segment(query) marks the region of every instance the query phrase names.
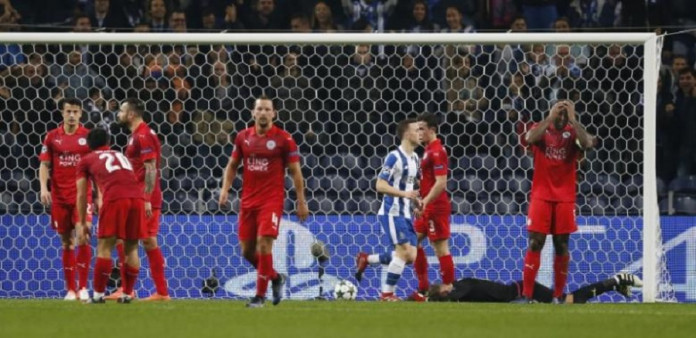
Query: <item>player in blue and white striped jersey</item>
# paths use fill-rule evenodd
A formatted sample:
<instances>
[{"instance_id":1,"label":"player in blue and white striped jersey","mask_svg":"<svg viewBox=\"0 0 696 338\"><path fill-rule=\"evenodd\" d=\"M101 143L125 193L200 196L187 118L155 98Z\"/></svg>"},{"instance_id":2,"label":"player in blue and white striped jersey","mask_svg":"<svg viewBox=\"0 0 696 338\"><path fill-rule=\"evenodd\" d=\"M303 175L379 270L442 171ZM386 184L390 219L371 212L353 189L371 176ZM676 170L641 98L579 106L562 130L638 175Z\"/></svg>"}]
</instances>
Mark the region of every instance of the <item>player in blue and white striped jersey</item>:
<instances>
[{"instance_id":1,"label":"player in blue and white striped jersey","mask_svg":"<svg viewBox=\"0 0 696 338\"><path fill-rule=\"evenodd\" d=\"M422 131L417 119L407 119L400 122L397 129L397 133L401 141L400 146L389 153L385 159L383 168L377 179L376 189L378 193L385 194L378 214L378 218L389 241L395 248L394 252L368 255L362 252L358 254L356 279L361 280L362 274L368 264L388 264L386 281L382 286L381 300L388 301L399 300L394 294L396 286L406 264L411 264L416 258L416 245L417 239L413 226L411 208L421 206L412 203L420 203L417 183L420 173L418 156L414 150L421 143Z\"/></svg>"}]
</instances>

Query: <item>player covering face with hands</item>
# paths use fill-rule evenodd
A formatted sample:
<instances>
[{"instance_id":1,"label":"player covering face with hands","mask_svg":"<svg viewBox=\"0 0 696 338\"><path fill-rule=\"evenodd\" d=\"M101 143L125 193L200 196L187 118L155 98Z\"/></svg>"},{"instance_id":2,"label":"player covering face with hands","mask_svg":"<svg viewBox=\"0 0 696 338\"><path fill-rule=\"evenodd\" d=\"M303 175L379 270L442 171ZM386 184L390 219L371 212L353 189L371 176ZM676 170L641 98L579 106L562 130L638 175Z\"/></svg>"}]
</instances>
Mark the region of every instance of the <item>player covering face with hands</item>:
<instances>
[{"instance_id":1,"label":"player covering face with hands","mask_svg":"<svg viewBox=\"0 0 696 338\"><path fill-rule=\"evenodd\" d=\"M577 230L575 219L576 179L577 163L582 151L594 146L594 137L590 136L576 118L574 103L565 99L553 105L546 119L534 125L526 134L525 141L531 148L534 158L534 171L527 223L529 246L524 259L523 280L523 294L526 299L532 300L535 279L540 265L540 257L547 235L551 233L555 250L554 265L554 288L553 297L560 303L567 279L570 256L568 251L569 235Z\"/></svg>"}]
</instances>

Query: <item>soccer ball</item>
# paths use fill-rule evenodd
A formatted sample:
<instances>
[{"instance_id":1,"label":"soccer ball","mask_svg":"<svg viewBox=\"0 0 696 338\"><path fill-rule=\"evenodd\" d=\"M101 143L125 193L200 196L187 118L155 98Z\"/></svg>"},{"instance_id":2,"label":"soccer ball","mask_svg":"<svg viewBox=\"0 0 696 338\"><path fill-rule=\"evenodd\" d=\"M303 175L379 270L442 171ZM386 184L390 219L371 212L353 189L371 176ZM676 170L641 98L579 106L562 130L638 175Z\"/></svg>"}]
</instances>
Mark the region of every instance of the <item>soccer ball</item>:
<instances>
[{"instance_id":1,"label":"soccer ball","mask_svg":"<svg viewBox=\"0 0 696 338\"><path fill-rule=\"evenodd\" d=\"M349 281L345 280L340 280L334 287L333 295L336 300L355 300L357 293L357 288L354 284Z\"/></svg>"}]
</instances>

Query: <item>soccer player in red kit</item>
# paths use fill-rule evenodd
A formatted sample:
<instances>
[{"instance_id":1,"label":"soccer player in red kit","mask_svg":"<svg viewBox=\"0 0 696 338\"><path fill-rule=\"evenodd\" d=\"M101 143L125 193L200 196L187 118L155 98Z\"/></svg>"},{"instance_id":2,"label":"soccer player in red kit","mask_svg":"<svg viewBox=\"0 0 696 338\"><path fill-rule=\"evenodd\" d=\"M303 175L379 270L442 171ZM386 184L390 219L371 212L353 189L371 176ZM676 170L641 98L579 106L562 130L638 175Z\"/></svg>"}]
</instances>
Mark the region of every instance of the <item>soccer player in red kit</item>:
<instances>
[{"instance_id":1,"label":"soccer player in red kit","mask_svg":"<svg viewBox=\"0 0 696 338\"><path fill-rule=\"evenodd\" d=\"M89 298L87 284L92 251L88 241L78 242L76 259L74 249L73 230L77 221L75 175L75 171L80 158L90 152L86 139L89 130L80 125L80 119L82 115L82 102L75 98L67 98L58 102L62 112L63 123L46 135L39 157L40 163L39 173L40 187L40 198L43 205L51 207L51 224L54 229L61 237L63 252L62 259L67 291L64 300L76 300L78 291L80 300L85 300ZM91 222L91 204L88 204L88 218ZM75 285L75 269L78 273L79 285ZM50 178L51 187L49 192L48 183ZM88 194L92 193L88 186Z\"/></svg>"},{"instance_id":2,"label":"soccer player in red kit","mask_svg":"<svg viewBox=\"0 0 696 338\"><path fill-rule=\"evenodd\" d=\"M525 141L531 147L534 158L534 171L527 223L529 238L529 246L524 260L523 279L523 295L526 300L532 299L536 276L539 269L541 251L544 246L547 234L551 234L555 251L554 264L554 302L562 302L560 298L563 294L567 278L569 259L568 244L570 234L577 230L575 218L576 182L577 163L582 151L594 146L594 139L577 120L573 101L563 100L553 105L546 119L532 127L526 134Z\"/></svg>"},{"instance_id":3,"label":"soccer player in red kit","mask_svg":"<svg viewBox=\"0 0 696 338\"><path fill-rule=\"evenodd\" d=\"M94 294L89 303L105 303L104 293L112 268L111 252L118 238L124 241L126 257L123 269L126 271L123 283L123 295L118 299L118 303L130 303L132 299L130 295L138 275L140 266L138 254L138 241L143 234L140 227L144 221L145 209L144 196L133 172L133 168L126 156L119 152L109 149L109 136L107 131L103 129L93 129L87 136L87 143L93 152L84 156L79 162L76 175L78 220L77 231L79 238L89 237L92 224L86 217L87 211L88 179L93 179L103 194L102 199L103 205L100 211L98 234L97 257L94 273Z\"/></svg>"},{"instance_id":4,"label":"soccer player in red kit","mask_svg":"<svg viewBox=\"0 0 696 338\"><path fill-rule=\"evenodd\" d=\"M142 241L149 263L151 273L157 292L142 300L147 301L170 301L165 274L165 261L157 240L157 235L159 230L162 199L162 194L160 184L160 171L161 151L160 142L154 131L149 128L143 119L145 111L144 103L137 99L131 98L124 101L121 106L117 118L120 124L130 130L132 134L128 141L125 154L132 165L137 180L140 185L140 190L144 192L145 206L145 223L143 227L144 234ZM119 259L123 263L123 249L118 247ZM117 291L116 296L112 295L108 299L120 296ZM122 278L124 278L122 269Z\"/></svg>"},{"instance_id":5,"label":"soccer player in red kit","mask_svg":"<svg viewBox=\"0 0 696 338\"><path fill-rule=\"evenodd\" d=\"M239 213L239 223L238 234L244 258L256 268L257 272L256 296L252 298L247 307L263 307L269 280L272 282L273 305L277 305L282 297L281 291L286 277L273 269L272 249L274 241L277 237L281 219L285 194L284 187L285 168L287 167L293 181L297 198L297 215L301 222L308 217L308 209L305 198L303 178L299 162L299 155L296 143L288 133L273 124L276 113L272 100L264 95L255 100L253 115L255 125L240 132L236 137L230 160L226 167L219 202L222 207L226 206L229 195L229 191L240 164L244 165L241 209Z\"/></svg>"},{"instance_id":6,"label":"soccer player in red kit","mask_svg":"<svg viewBox=\"0 0 696 338\"><path fill-rule=\"evenodd\" d=\"M447 193L445 189L448 171L448 159L446 151L437 137L438 121L435 115L426 112L418 118L422 132L422 140L425 146L425 151L421 163L421 173L420 192L422 200L419 216L414 224L418 239L417 254L414 266L418 280L418 291L411 296L414 300L425 301L425 296L429 287L428 274L428 262L421 242L427 237L431 243L439 260L440 266L440 273L442 280L442 290L450 290L455 279L454 272L454 264L449 248L451 204Z\"/></svg>"}]
</instances>

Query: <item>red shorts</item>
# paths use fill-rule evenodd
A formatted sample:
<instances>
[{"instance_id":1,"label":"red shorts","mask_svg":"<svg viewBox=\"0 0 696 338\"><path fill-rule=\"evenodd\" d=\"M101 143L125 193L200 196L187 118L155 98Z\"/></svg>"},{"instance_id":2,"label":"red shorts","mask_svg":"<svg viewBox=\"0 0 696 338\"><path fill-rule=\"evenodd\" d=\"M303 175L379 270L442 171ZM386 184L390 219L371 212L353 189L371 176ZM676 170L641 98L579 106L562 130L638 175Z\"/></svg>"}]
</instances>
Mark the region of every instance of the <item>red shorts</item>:
<instances>
[{"instance_id":1,"label":"red shorts","mask_svg":"<svg viewBox=\"0 0 696 338\"><path fill-rule=\"evenodd\" d=\"M159 231L160 223L161 209L157 209L153 208L151 217L144 216L144 225L141 230L142 230L142 238L156 237Z\"/></svg>"},{"instance_id":2,"label":"red shorts","mask_svg":"<svg viewBox=\"0 0 696 338\"><path fill-rule=\"evenodd\" d=\"M99 225L97 237L100 238L115 237L126 240L137 240L141 238L145 215L144 207L144 203L143 199L123 198L112 201L104 202L99 219Z\"/></svg>"},{"instance_id":3,"label":"red shorts","mask_svg":"<svg viewBox=\"0 0 696 338\"><path fill-rule=\"evenodd\" d=\"M414 228L417 233L423 234L427 234L430 241L435 241L449 239L450 237L450 224L451 210L446 209L444 210L426 210L421 217L418 218L414 223Z\"/></svg>"},{"instance_id":4,"label":"red shorts","mask_svg":"<svg viewBox=\"0 0 696 338\"><path fill-rule=\"evenodd\" d=\"M569 234L577 231L577 226L575 220L575 202L557 202L534 199L530 203L527 221L527 230L540 233L557 235L564 234Z\"/></svg>"},{"instance_id":5,"label":"red shorts","mask_svg":"<svg viewBox=\"0 0 696 338\"><path fill-rule=\"evenodd\" d=\"M256 208L241 208L239 216L239 222L238 235L240 241L247 241L256 239L258 237L268 237L277 238L283 210L283 204L278 206L263 206Z\"/></svg>"},{"instance_id":6,"label":"red shorts","mask_svg":"<svg viewBox=\"0 0 696 338\"><path fill-rule=\"evenodd\" d=\"M51 207L51 226L57 233L62 234L73 231L78 221L78 213L75 205L53 204ZM91 202L87 204L86 222L92 222L93 206Z\"/></svg>"}]
</instances>

